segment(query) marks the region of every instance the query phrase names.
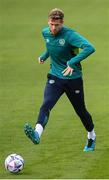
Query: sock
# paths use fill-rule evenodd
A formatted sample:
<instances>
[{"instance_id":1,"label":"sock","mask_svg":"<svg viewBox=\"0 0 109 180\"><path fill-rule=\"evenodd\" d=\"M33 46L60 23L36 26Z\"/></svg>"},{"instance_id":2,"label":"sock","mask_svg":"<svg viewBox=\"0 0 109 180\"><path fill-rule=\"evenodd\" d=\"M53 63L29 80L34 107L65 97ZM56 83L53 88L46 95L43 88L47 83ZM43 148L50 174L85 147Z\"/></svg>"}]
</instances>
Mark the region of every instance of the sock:
<instances>
[{"instance_id":1,"label":"sock","mask_svg":"<svg viewBox=\"0 0 109 180\"><path fill-rule=\"evenodd\" d=\"M88 135L88 139L90 139L95 140L96 136L95 131L94 133L94 128L90 133L89 131L87 137Z\"/></svg>"},{"instance_id":2,"label":"sock","mask_svg":"<svg viewBox=\"0 0 109 180\"><path fill-rule=\"evenodd\" d=\"M41 124L36 124L35 128L35 132L36 130L39 135L39 139L40 138L43 131L43 128Z\"/></svg>"}]
</instances>

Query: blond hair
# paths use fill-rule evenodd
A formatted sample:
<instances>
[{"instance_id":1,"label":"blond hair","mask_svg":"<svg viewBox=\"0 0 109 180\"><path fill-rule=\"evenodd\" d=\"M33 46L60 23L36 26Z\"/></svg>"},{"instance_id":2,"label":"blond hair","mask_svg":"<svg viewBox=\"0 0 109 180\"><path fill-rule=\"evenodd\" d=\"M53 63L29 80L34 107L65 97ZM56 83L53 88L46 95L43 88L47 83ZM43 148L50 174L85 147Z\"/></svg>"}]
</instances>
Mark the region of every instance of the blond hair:
<instances>
[{"instance_id":1,"label":"blond hair","mask_svg":"<svg viewBox=\"0 0 109 180\"><path fill-rule=\"evenodd\" d=\"M62 10L57 8L53 9L49 12L48 18L53 19L51 20L55 20L59 19L63 20L64 16L64 14Z\"/></svg>"}]
</instances>

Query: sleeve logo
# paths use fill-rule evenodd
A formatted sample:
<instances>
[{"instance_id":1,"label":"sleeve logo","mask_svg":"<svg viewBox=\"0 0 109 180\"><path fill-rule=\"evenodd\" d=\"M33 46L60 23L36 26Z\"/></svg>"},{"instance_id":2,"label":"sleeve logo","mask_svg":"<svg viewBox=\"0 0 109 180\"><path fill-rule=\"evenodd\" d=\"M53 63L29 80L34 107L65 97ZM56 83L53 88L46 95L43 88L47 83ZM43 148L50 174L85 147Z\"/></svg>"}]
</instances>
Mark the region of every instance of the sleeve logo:
<instances>
[{"instance_id":1,"label":"sleeve logo","mask_svg":"<svg viewBox=\"0 0 109 180\"><path fill-rule=\"evenodd\" d=\"M50 40L47 38L46 41L48 44Z\"/></svg>"}]
</instances>

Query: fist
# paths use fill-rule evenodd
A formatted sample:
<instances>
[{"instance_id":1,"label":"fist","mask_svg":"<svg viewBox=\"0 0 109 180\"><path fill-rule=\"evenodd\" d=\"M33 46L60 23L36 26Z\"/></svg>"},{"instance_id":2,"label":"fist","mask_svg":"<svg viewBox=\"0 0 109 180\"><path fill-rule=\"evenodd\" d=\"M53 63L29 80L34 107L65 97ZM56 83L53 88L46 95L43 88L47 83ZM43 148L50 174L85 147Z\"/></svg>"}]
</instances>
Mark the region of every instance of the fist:
<instances>
[{"instance_id":1,"label":"fist","mask_svg":"<svg viewBox=\"0 0 109 180\"><path fill-rule=\"evenodd\" d=\"M38 60L39 64L43 64L44 62L39 56Z\"/></svg>"}]
</instances>

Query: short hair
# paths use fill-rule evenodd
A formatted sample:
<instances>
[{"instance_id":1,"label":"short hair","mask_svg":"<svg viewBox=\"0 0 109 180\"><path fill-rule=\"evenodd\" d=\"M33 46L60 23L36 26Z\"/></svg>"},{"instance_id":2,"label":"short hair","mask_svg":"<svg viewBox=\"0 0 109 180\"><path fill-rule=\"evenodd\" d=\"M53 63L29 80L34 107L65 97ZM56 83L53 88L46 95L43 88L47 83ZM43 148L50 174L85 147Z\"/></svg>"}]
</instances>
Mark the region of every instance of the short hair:
<instances>
[{"instance_id":1,"label":"short hair","mask_svg":"<svg viewBox=\"0 0 109 180\"><path fill-rule=\"evenodd\" d=\"M56 20L60 19L63 20L64 16L64 14L62 10L57 8L53 9L49 12L48 18L53 19L51 20Z\"/></svg>"}]
</instances>

